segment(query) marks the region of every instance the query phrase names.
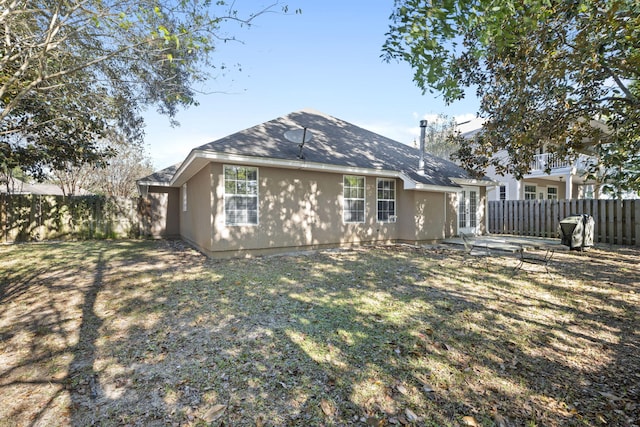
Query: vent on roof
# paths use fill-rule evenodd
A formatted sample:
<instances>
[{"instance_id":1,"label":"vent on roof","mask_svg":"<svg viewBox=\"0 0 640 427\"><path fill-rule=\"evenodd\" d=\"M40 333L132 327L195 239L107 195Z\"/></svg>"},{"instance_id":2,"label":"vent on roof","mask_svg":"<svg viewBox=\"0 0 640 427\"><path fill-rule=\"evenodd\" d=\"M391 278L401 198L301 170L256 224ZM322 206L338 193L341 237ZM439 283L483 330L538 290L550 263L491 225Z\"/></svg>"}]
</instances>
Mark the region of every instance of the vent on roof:
<instances>
[{"instance_id":1,"label":"vent on roof","mask_svg":"<svg viewBox=\"0 0 640 427\"><path fill-rule=\"evenodd\" d=\"M425 133L427 125L427 120L420 120L420 154L418 168L417 173L423 175L425 174L425 142L426 138Z\"/></svg>"},{"instance_id":2,"label":"vent on roof","mask_svg":"<svg viewBox=\"0 0 640 427\"><path fill-rule=\"evenodd\" d=\"M291 142L298 144L299 150L297 157L300 159L304 159L304 156L302 152L304 144L308 142L312 139L312 135L310 131L309 132L305 126L303 129L297 129L286 131L284 134L285 139Z\"/></svg>"}]
</instances>

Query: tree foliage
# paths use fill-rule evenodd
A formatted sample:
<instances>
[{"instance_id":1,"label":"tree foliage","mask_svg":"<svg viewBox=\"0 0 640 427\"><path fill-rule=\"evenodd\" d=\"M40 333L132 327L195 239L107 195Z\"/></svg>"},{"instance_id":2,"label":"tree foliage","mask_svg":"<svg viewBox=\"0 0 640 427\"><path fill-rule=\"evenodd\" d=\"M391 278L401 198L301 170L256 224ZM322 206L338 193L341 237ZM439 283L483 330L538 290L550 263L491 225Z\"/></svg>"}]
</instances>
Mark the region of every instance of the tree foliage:
<instances>
[{"instance_id":1,"label":"tree foliage","mask_svg":"<svg viewBox=\"0 0 640 427\"><path fill-rule=\"evenodd\" d=\"M489 165L494 165L499 173L512 173L518 178L527 173L534 155L543 143L548 151L572 158L594 146L599 163L592 168L593 175L622 189L640 189L637 159L640 152L640 130L637 125L640 114L640 98L630 83L640 78L640 4L635 0L578 0L570 2L558 0L397 0L383 52L386 58L407 61L414 70L414 81L424 91L439 91L449 103L461 99L466 87L475 87L480 103L479 115L486 119L485 130L475 141L463 143L459 155L461 162L471 170L480 173ZM595 120L602 120L609 129L593 125Z\"/></svg>"},{"instance_id":2,"label":"tree foliage","mask_svg":"<svg viewBox=\"0 0 640 427\"><path fill-rule=\"evenodd\" d=\"M136 144L130 144L123 140L110 141L102 140L97 144L102 147L111 146L115 153L109 158L98 164L85 163L78 165L74 165L69 162L63 167L51 171L49 180L59 186L65 195L83 194L80 191L86 191L98 195L113 197L134 197L138 195L136 180L152 173L153 169L152 163L147 153Z\"/></svg>"},{"instance_id":3,"label":"tree foliage","mask_svg":"<svg viewBox=\"0 0 640 427\"><path fill-rule=\"evenodd\" d=\"M57 169L66 164L97 163L114 152L108 147L98 147L95 141L106 138L124 137L133 142L142 140L142 113L147 106L152 105L172 119L178 108L194 104L197 85L208 77L208 70L225 65L211 62L216 44L234 39L224 31L224 23L236 22L241 25L250 25L257 16L273 8L275 4L243 18L226 1L170 0L0 0L0 162L11 168L17 166L41 176L45 165Z\"/></svg>"},{"instance_id":4,"label":"tree foliage","mask_svg":"<svg viewBox=\"0 0 640 427\"><path fill-rule=\"evenodd\" d=\"M28 178L20 168L15 168L11 169L4 167L0 167L0 192L5 192L8 194L16 193L21 191L22 183L23 182L28 180Z\"/></svg>"},{"instance_id":5,"label":"tree foliage","mask_svg":"<svg viewBox=\"0 0 640 427\"><path fill-rule=\"evenodd\" d=\"M443 114L433 117L427 120L427 126L425 130L425 151L433 155L446 159L450 159L453 154L457 152L459 146L457 142L453 137L457 128L456 120Z\"/></svg>"},{"instance_id":6,"label":"tree foliage","mask_svg":"<svg viewBox=\"0 0 640 427\"><path fill-rule=\"evenodd\" d=\"M92 174L90 184L88 188L94 193L112 197L134 197L138 195L136 180L153 173L153 168L151 160L145 152L134 146L128 145L119 149L117 155L110 159L105 167L95 167Z\"/></svg>"}]
</instances>

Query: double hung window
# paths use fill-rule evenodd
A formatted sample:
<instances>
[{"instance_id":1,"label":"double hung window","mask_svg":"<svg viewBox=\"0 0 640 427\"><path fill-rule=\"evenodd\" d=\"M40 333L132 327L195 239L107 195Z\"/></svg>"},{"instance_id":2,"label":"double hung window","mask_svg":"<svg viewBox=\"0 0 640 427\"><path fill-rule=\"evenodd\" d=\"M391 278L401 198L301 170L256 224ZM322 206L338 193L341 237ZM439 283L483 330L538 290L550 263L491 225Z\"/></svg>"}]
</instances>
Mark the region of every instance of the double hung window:
<instances>
[{"instance_id":1,"label":"double hung window","mask_svg":"<svg viewBox=\"0 0 640 427\"><path fill-rule=\"evenodd\" d=\"M343 178L343 219L345 223L360 223L364 222L365 216L365 178L362 176L351 176L345 175Z\"/></svg>"},{"instance_id":2,"label":"double hung window","mask_svg":"<svg viewBox=\"0 0 640 427\"><path fill-rule=\"evenodd\" d=\"M378 222L396 222L396 203L395 180L391 179L377 179L377 218Z\"/></svg>"},{"instance_id":3,"label":"double hung window","mask_svg":"<svg viewBox=\"0 0 640 427\"><path fill-rule=\"evenodd\" d=\"M225 221L225 225L254 225L258 224L258 170L254 167L234 166L224 165L224 199Z\"/></svg>"},{"instance_id":4,"label":"double hung window","mask_svg":"<svg viewBox=\"0 0 640 427\"><path fill-rule=\"evenodd\" d=\"M524 199L527 200L535 200L537 197L537 189L535 185L525 185L524 188Z\"/></svg>"}]
</instances>

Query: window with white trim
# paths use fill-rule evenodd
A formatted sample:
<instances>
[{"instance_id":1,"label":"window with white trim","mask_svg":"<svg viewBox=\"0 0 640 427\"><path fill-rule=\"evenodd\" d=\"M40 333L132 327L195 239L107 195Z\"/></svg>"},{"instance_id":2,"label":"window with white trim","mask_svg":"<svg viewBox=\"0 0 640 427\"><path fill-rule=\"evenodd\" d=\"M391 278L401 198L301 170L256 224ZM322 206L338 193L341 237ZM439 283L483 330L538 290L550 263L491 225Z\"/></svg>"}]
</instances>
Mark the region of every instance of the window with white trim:
<instances>
[{"instance_id":1,"label":"window with white trim","mask_svg":"<svg viewBox=\"0 0 640 427\"><path fill-rule=\"evenodd\" d=\"M377 218L378 222L396 222L396 204L395 179L386 179L378 178L377 183Z\"/></svg>"},{"instance_id":2,"label":"window with white trim","mask_svg":"<svg viewBox=\"0 0 640 427\"><path fill-rule=\"evenodd\" d=\"M548 188L547 186L547 199L550 200L558 200L558 187L553 186L549 186Z\"/></svg>"},{"instance_id":3,"label":"window with white trim","mask_svg":"<svg viewBox=\"0 0 640 427\"><path fill-rule=\"evenodd\" d=\"M345 175L343 178L343 219L345 223L362 223L365 219L365 177L361 176L353 176Z\"/></svg>"},{"instance_id":4,"label":"window with white trim","mask_svg":"<svg viewBox=\"0 0 640 427\"><path fill-rule=\"evenodd\" d=\"M188 208L188 204L187 187L187 183L184 183L182 186L182 208L183 212L186 212Z\"/></svg>"},{"instance_id":5,"label":"window with white trim","mask_svg":"<svg viewBox=\"0 0 640 427\"><path fill-rule=\"evenodd\" d=\"M535 185L525 185L524 188L524 199L527 200L535 200L537 196L537 189Z\"/></svg>"},{"instance_id":6,"label":"window with white trim","mask_svg":"<svg viewBox=\"0 0 640 427\"><path fill-rule=\"evenodd\" d=\"M252 167L224 165L224 199L225 221L225 225L254 225L258 224L258 171L256 167Z\"/></svg>"},{"instance_id":7,"label":"window with white trim","mask_svg":"<svg viewBox=\"0 0 640 427\"><path fill-rule=\"evenodd\" d=\"M506 185L500 185L499 188L499 200L506 200Z\"/></svg>"}]
</instances>

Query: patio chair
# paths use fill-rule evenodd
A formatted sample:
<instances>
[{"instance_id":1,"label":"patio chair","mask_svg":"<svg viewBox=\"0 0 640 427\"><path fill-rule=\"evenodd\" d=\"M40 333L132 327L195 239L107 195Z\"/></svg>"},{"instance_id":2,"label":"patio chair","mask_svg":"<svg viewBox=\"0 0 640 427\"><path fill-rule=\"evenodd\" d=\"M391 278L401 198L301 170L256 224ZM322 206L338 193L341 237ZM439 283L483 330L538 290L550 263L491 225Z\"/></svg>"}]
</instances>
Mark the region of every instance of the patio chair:
<instances>
[{"instance_id":1,"label":"patio chair","mask_svg":"<svg viewBox=\"0 0 640 427\"><path fill-rule=\"evenodd\" d=\"M488 245L479 245L475 243L475 239L470 235L463 233L459 233L463 241L465 249L465 256L462 263L477 259L484 258L486 269L489 272L489 259L492 255Z\"/></svg>"},{"instance_id":2,"label":"patio chair","mask_svg":"<svg viewBox=\"0 0 640 427\"><path fill-rule=\"evenodd\" d=\"M547 247L539 248L543 251L535 252L528 251L522 244L519 251L519 256L517 265L513 268L512 276L521 271L525 270L524 265L536 265L543 266L546 272L551 279L554 279L549 269L549 265L555 252L555 248Z\"/></svg>"}]
</instances>

